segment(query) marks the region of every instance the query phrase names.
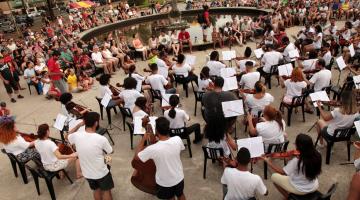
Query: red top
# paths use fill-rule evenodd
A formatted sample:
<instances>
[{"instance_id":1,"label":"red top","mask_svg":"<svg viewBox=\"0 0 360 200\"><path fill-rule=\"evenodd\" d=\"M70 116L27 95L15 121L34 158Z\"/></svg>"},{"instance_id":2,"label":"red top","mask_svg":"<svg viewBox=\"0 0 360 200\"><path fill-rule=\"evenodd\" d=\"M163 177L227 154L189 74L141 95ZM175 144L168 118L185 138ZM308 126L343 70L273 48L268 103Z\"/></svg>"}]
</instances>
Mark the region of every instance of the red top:
<instances>
[{"instance_id":1,"label":"red top","mask_svg":"<svg viewBox=\"0 0 360 200\"><path fill-rule=\"evenodd\" d=\"M53 57L49 59L47 65L49 73L59 73L61 72L59 63L56 61L55 61ZM63 77L60 75L51 75L49 76L51 80L56 81L61 79Z\"/></svg>"},{"instance_id":2,"label":"red top","mask_svg":"<svg viewBox=\"0 0 360 200\"><path fill-rule=\"evenodd\" d=\"M178 38L180 41L183 40L189 40L190 39L190 35L189 32L185 31L186 32L180 32L178 36Z\"/></svg>"},{"instance_id":3,"label":"red top","mask_svg":"<svg viewBox=\"0 0 360 200\"><path fill-rule=\"evenodd\" d=\"M8 65L10 69L11 72L14 72L15 70L15 68L12 62L13 62L13 60L11 56L10 55L7 55L4 57L4 61L5 63L9 63L9 65Z\"/></svg>"},{"instance_id":4,"label":"red top","mask_svg":"<svg viewBox=\"0 0 360 200\"><path fill-rule=\"evenodd\" d=\"M205 23L208 24L206 23L210 22L209 16L209 12L207 11L205 11L204 14Z\"/></svg>"}]
</instances>

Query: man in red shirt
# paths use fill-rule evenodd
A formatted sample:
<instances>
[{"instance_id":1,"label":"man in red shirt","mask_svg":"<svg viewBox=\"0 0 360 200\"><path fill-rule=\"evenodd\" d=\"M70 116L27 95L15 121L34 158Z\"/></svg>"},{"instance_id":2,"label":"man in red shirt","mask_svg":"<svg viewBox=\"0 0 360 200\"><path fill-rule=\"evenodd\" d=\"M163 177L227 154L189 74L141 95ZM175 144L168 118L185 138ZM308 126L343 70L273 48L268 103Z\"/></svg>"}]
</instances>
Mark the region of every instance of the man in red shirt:
<instances>
[{"instance_id":1,"label":"man in red shirt","mask_svg":"<svg viewBox=\"0 0 360 200\"><path fill-rule=\"evenodd\" d=\"M203 42L207 42L207 35L209 35L211 23L210 20L209 9L210 8L206 5L203 6L204 11L203 13L204 23L202 24L203 34Z\"/></svg>"},{"instance_id":2,"label":"man in red shirt","mask_svg":"<svg viewBox=\"0 0 360 200\"><path fill-rule=\"evenodd\" d=\"M67 92L67 87L65 82L63 79L63 75L64 75L61 70L59 65L58 60L60 56L60 52L56 51L53 51L52 56L48 61L47 65L49 74L49 77L55 86L57 88L63 93Z\"/></svg>"},{"instance_id":3,"label":"man in red shirt","mask_svg":"<svg viewBox=\"0 0 360 200\"><path fill-rule=\"evenodd\" d=\"M191 41L189 32L186 31L184 27L180 32L178 36L178 39L180 43L180 49L183 54L183 44L187 44L189 45L190 53L191 55L192 51L192 43Z\"/></svg>"}]
</instances>

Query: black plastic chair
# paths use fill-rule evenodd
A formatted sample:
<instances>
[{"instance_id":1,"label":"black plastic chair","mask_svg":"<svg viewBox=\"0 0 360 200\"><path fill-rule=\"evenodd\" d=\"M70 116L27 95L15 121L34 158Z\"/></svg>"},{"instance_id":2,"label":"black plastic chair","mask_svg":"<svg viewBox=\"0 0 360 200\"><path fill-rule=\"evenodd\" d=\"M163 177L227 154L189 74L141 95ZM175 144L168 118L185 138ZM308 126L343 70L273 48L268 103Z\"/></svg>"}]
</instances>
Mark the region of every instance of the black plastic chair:
<instances>
[{"instance_id":1,"label":"black plastic chair","mask_svg":"<svg viewBox=\"0 0 360 200\"><path fill-rule=\"evenodd\" d=\"M340 98L345 89L349 89L351 90L353 86L353 81L346 81L346 83L345 81L341 87L339 86L335 86L331 87L330 91L333 92L333 100L340 100Z\"/></svg>"},{"instance_id":2,"label":"black plastic chair","mask_svg":"<svg viewBox=\"0 0 360 200\"><path fill-rule=\"evenodd\" d=\"M15 177L18 177L17 166L18 166L23 180L24 184L27 184L28 182L28 180L25 165L26 163L19 161L16 157L16 156L10 153L7 153L5 149L2 149L1 151L8 156L9 159L14 173Z\"/></svg>"},{"instance_id":3,"label":"black plastic chair","mask_svg":"<svg viewBox=\"0 0 360 200\"><path fill-rule=\"evenodd\" d=\"M113 145L115 144L107 128L105 128L99 127L96 131L97 133L103 136L106 134L110 140Z\"/></svg>"},{"instance_id":4,"label":"black plastic chair","mask_svg":"<svg viewBox=\"0 0 360 200\"><path fill-rule=\"evenodd\" d=\"M134 131L134 127L133 123L127 122L126 123L129 129L130 135L130 142L131 148L133 151L133 141Z\"/></svg>"},{"instance_id":5,"label":"black plastic chair","mask_svg":"<svg viewBox=\"0 0 360 200\"><path fill-rule=\"evenodd\" d=\"M287 121L287 125L290 126L291 122L291 118L292 112L294 108L301 107L302 111L303 118L303 122L305 122L305 100L307 95L305 94L304 94L300 96L296 96L292 98L292 102L290 104L282 101L280 104L279 110L283 111L283 107L287 108L288 112Z\"/></svg>"},{"instance_id":6,"label":"black plastic chair","mask_svg":"<svg viewBox=\"0 0 360 200\"><path fill-rule=\"evenodd\" d=\"M107 114L108 122L108 123L110 126L112 122L111 117L111 109L114 109L115 114L117 114L116 105L111 107L106 107L105 109ZM103 119L103 110L104 106L101 104L101 100L103 99L96 97L96 99L98 102L100 110L100 114L102 121Z\"/></svg>"},{"instance_id":7,"label":"black plastic chair","mask_svg":"<svg viewBox=\"0 0 360 200\"><path fill-rule=\"evenodd\" d=\"M277 65L275 65L271 66L270 71L269 73L264 72L262 75L264 76L265 80L265 84L268 84L268 88L271 89L271 80L272 76L276 75L277 77L278 73L278 69L277 69L279 65L278 63ZM277 79L278 81L278 85L279 83L279 78Z\"/></svg>"},{"instance_id":8,"label":"black plastic chair","mask_svg":"<svg viewBox=\"0 0 360 200\"><path fill-rule=\"evenodd\" d=\"M150 90L152 101L153 104L155 100L156 99L160 101L160 105L161 105L162 97L161 92L159 90L155 90L151 89Z\"/></svg>"},{"instance_id":9,"label":"black plastic chair","mask_svg":"<svg viewBox=\"0 0 360 200\"><path fill-rule=\"evenodd\" d=\"M330 61L329 65L325 66L325 68L331 71L331 69L333 65L334 61L334 57L332 57Z\"/></svg>"},{"instance_id":10,"label":"black plastic chair","mask_svg":"<svg viewBox=\"0 0 360 200\"><path fill-rule=\"evenodd\" d=\"M183 85L183 89L185 90L186 96L187 98L188 96L188 82L186 78L185 79L184 75L180 75L174 74L175 86L176 86L176 88L178 83Z\"/></svg>"},{"instance_id":11,"label":"black plastic chair","mask_svg":"<svg viewBox=\"0 0 360 200\"><path fill-rule=\"evenodd\" d=\"M73 183L73 182L68 175L64 169L54 172L46 171L41 165L40 167L38 163L36 167L32 167L28 165L26 165L26 168L29 170L33 177L36 188L38 195L40 195L39 178L44 178L47 186L52 200L56 200L56 197L53 184L52 181L54 177L60 178L59 173L59 172L63 172L65 176L69 181L72 185Z\"/></svg>"},{"instance_id":12,"label":"black plastic chair","mask_svg":"<svg viewBox=\"0 0 360 200\"><path fill-rule=\"evenodd\" d=\"M337 183L334 183L330 188L326 194L322 194L321 192L317 191L304 195L297 195L290 193L288 197L288 200L330 200L332 195L335 193L337 187Z\"/></svg>"},{"instance_id":13,"label":"black plastic chair","mask_svg":"<svg viewBox=\"0 0 360 200\"><path fill-rule=\"evenodd\" d=\"M191 141L189 136L190 135L186 133L186 128L184 127L185 128L170 129L170 135L171 137L175 136L179 136L180 138L186 140L187 142L187 146L189 151L189 155L191 159L192 158Z\"/></svg>"},{"instance_id":14,"label":"black plastic chair","mask_svg":"<svg viewBox=\"0 0 360 200\"><path fill-rule=\"evenodd\" d=\"M214 148L203 146L202 147L204 155L204 162L203 175L203 179L206 179L206 174L207 160L210 159L212 160L212 163L215 163L215 161L224 156L224 152L222 148Z\"/></svg>"},{"instance_id":15,"label":"black plastic chair","mask_svg":"<svg viewBox=\"0 0 360 200\"><path fill-rule=\"evenodd\" d=\"M132 113L130 109L129 108L121 107L120 106L120 110L122 117L123 123L123 127L124 131L126 130L125 126L126 118L134 119L133 118Z\"/></svg>"},{"instance_id":16,"label":"black plastic chair","mask_svg":"<svg viewBox=\"0 0 360 200\"><path fill-rule=\"evenodd\" d=\"M348 161L350 161L350 154L351 140L350 142L351 137L356 131L355 127L349 127L351 128L341 129L336 129L334 132L333 136L329 138L324 137L324 139L327 143L326 156L326 164L329 164L330 162L331 150L334 144L334 143L339 142L346 141L347 143L347 147ZM320 135L319 135L316 140L315 145L316 146L320 138Z\"/></svg>"},{"instance_id":17,"label":"black plastic chair","mask_svg":"<svg viewBox=\"0 0 360 200\"><path fill-rule=\"evenodd\" d=\"M287 150L287 146L288 148L289 141L285 141L285 142L278 144L269 144L267 150L266 149L266 154L277 153L286 152ZM268 164L265 161L264 164L264 179L267 179ZM286 159L284 159L284 164L286 164Z\"/></svg>"},{"instance_id":18,"label":"black plastic chair","mask_svg":"<svg viewBox=\"0 0 360 200\"><path fill-rule=\"evenodd\" d=\"M195 101L194 116L196 116L197 108L197 104L198 102L202 102L202 98L205 93L204 91L197 91L194 86L193 82L191 82L192 88L194 93Z\"/></svg>"}]
</instances>

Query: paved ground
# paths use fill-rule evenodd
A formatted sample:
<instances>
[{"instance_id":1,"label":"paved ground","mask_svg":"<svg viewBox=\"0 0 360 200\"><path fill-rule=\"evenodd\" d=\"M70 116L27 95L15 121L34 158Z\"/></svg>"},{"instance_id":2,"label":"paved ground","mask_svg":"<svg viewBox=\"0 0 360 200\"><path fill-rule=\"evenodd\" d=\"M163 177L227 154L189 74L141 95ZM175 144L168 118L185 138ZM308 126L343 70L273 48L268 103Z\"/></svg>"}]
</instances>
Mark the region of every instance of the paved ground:
<instances>
[{"instance_id":1,"label":"paved ground","mask_svg":"<svg viewBox=\"0 0 360 200\"><path fill-rule=\"evenodd\" d=\"M197 145L192 145L193 155L190 159L187 151L182 152L181 156L184 168L185 176L185 193L188 199L195 200L203 200L201 199L213 200L222 198L222 188L220 183L220 179L222 174L222 168L215 164L208 164L207 179L202 179L203 161L203 156L201 148L201 143ZM111 132L112 136L115 141L112 168L112 173L115 183L115 188L113 192L114 199L155 199L155 197L144 193L132 186L130 179L133 170L130 164L135 152L130 149L129 132L121 130L115 128ZM16 116L17 126L19 130L31 132L35 132L35 126L25 124L38 124L46 122L52 125L53 121L60 109L60 103L53 101L46 100L44 97L36 95L33 88L33 93L31 96L27 90L20 91L26 97L15 104L8 103L12 113ZM345 143L339 143L335 145L330 165L323 164L323 172L319 178L320 182L320 191L326 191L332 183L338 182L339 186L335 194L333 199L340 200L345 199L348 191L350 179L354 171L353 165L339 165L340 163L347 162L346 155L346 147ZM40 181L41 196L37 195L33 180L29 178L29 183L25 186L20 177L15 179L8 159L5 155L0 155L0 193L3 199L50 199L49 193L43 180ZM54 179L54 184L56 195L59 200L81 199L92 199L92 194L88 185L84 179L77 181L71 185L65 180L58 180ZM302 118L300 114L294 114L292 120L292 127L285 127L290 139L290 145L289 149L293 148L294 139L298 133L307 131L318 118L314 115L306 114L306 122L302 122ZM96 83L92 90L85 93L75 94L74 101L87 106L96 111L99 110L95 97L98 93L98 84ZM183 107L192 117L191 123L199 122L203 128L204 123L201 118L199 108L197 117L193 117L194 109L194 96L191 91L188 99L186 97L180 86L179 88L180 94ZM210 50L193 53L197 56L196 71L198 74L201 68L205 63L205 56L211 52L211 48ZM265 197L261 197L258 199L281 199L280 195L275 189L269 180L264 181L269 190L269 196ZM273 81L273 88L269 91L276 99L274 106L279 107L279 100L283 93L283 91L280 87L276 87L277 83ZM254 165L254 173L258 174L263 177L263 163L260 162ZM124 79L124 74L122 71L117 73L111 81L114 84ZM241 138L246 136L244 133L244 128L238 119L238 131L237 135ZM115 125L122 127L121 116L113 116ZM0 94L0 99L9 102L4 89L0 86L2 88ZM142 73L142 68L147 65L141 61L137 62L138 71ZM289 35L294 34L299 28L291 28L287 30ZM238 55L241 55L245 47L241 48L237 46L235 49ZM59 132L52 128L52 137L59 137ZM74 169L70 168L70 176L74 178L75 174ZM315 131L314 129L308 134L315 139ZM156 110L158 115L160 115L159 105L156 103ZM134 144L136 145L140 138L135 138ZM254 43L248 43L250 47L254 48ZM325 159L325 151L322 150L323 159ZM105 127L107 123L105 119L102 123ZM24 80L20 83L25 86ZM202 144L206 144L206 139ZM281 165L282 161L277 163Z\"/></svg>"}]
</instances>

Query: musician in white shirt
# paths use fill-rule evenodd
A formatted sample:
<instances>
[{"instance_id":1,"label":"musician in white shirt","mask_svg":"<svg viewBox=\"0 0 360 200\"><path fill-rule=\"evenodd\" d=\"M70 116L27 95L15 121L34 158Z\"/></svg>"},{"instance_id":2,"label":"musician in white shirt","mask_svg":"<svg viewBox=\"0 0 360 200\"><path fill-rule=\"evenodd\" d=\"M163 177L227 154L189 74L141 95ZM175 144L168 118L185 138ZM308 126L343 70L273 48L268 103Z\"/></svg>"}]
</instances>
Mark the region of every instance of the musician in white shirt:
<instances>
[{"instance_id":1,"label":"musician in white shirt","mask_svg":"<svg viewBox=\"0 0 360 200\"><path fill-rule=\"evenodd\" d=\"M282 38L282 42L285 46L286 44L286 46L283 52L284 60L287 62L291 62L292 57L291 59L289 53L290 52L294 50L297 50L296 46L292 43L290 42L288 37L286 36Z\"/></svg>"},{"instance_id":2,"label":"musician in white shirt","mask_svg":"<svg viewBox=\"0 0 360 200\"><path fill-rule=\"evenodd\" d=\"M320 91L325 87L329 86L330 84L331 79L332 75L331 76L331 71L325 68L325 61L322 59L318 59L316 66L317 69L320 69L320 71L315 73L311 78L312 79L308 80L305 77L305 83L306 81L308 85L312 85L314 86L314 90L315 92Z\"/></svg>"},{"instance_id":3,"label":"musician in white shirt","mask_svg":"<svg viewBox=\"0 0 360 200\"><path fill-rule=\"evenodd\" d=\"M266 73L270 73L271 66L279 64L280 60L284 59L283 58L283 55L279 52L275 51L273 45L266 45L267 51L268 52L265 52L261 60L261 62L263 67L258 69L262 69L262 71Z\"/></svg>"},{"instance_id":4,"label":"musician in white shirt","mask_svg":"<svg viewBox=\"0 0 360 200\"><path fill-rule=\"evenodd\" d=\"M255 70L253 64L253 62L249 61L247 61L245 65L246 65L246 73L241 76L240 85L243 89L254 89L255 84L260 78L260 73Z\"/></svg>"},{"instance_id":5,"label":"musician in white shirt","mask_svg":"<svg viewBox=\"0 0 360 200\"><path fill-rule=\"evenodd\" d=\"M165 85L166 87L169 83L162 75L158 74L158 67L156 63L154 63L150 65L150 68L152 72L151 75L146 78L145 81L146 84L150 84L152 89L155 90L159 90L162 95L166 93L167 94L174 94L176 93L176 89L175 88L165 89Z\"/></svg>"},{"instance_id":6,"label":"musician in white shirt","mask_svg":"<svg viewBox=\"0 0 360 200\"><path fill-rule=\"evenodd\" d=\"M219 55L218 51L212 51L210 55L210 61L207 62L206 66L209 67L210 71L210 76L220 76L220 73L221 69L226 67L226 65L219 61Z\"/></svg>"}]
</instances>

